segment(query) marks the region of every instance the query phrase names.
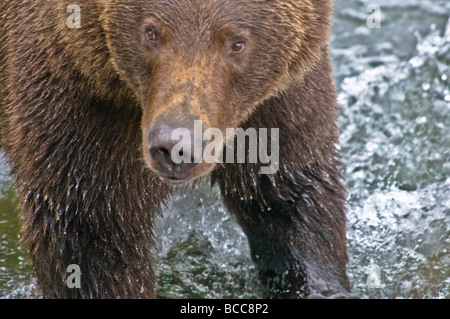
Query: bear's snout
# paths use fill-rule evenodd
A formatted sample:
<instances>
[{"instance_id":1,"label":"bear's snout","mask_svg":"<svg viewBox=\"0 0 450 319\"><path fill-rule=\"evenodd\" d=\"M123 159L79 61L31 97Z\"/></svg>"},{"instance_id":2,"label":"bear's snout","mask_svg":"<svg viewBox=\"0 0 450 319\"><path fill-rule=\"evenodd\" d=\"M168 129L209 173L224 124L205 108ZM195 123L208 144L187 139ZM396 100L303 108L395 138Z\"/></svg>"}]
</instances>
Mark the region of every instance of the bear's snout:
<instances>
[{"instance_id":1,"label":"bear's snout","mask_svg":"<svg viewBox=\"0 0 450 319\"><path fill-rule=\"evenodd\" d=\"M202 163L202 154L204 147L204 143L196 144L193 137L194 133L192 130L184 128L177 128L166 126L160 126L150 130L148 138L148 148L150 156L153 162L152 169L164 180L172 184L182 184L188 182L194 174L193 169ZM195 149L197 146L198 150Z\"/></svg>"}]
</instances>

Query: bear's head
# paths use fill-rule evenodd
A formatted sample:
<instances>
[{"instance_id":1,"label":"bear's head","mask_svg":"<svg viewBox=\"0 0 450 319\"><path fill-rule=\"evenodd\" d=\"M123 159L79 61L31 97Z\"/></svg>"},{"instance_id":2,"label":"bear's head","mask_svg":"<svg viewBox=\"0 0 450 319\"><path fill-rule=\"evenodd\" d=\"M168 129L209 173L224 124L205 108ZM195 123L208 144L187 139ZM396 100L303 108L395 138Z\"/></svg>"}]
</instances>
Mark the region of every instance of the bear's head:
<instances>
[{"instance_id":1,"label":"bear's head","mask_svg":"<svg viewBox=\"0 0 450 319\"><path fill-rule=\"evenodd\" d=\"M223 146L226 139L226 128L238 128L265 100L284 92L294 82L302 81L303 75L315 65L321 56L321 47L327 42L332 0L105 0L102 22L113 65L118 74L134 93L143 110L142 129L144 158L149 167L165 180L174 184L186 183L209 173L215 164L197 157L193 137L198 129L201 134L211 127L224 131L222 140L213 142ZM174 162L173 151L177 145L177 154L184 160L180 163ZM201 150L214 140L200 139ZM212 156L219 156L220 146ZM194 123L200 123L196 129Z\"/></svg>"}]
</instances>

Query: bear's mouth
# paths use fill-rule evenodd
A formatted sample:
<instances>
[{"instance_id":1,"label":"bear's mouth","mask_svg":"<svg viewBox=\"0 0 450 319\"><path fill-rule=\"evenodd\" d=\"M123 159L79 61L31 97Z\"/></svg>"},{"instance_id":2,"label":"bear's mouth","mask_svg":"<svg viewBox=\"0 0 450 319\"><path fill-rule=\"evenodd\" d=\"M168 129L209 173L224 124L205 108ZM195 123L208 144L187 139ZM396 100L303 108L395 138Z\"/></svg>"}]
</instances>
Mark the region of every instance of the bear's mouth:
<instances>
[{"instance_id":1,"label":"bear's mouth","mask_svg":"<svg viewBox=\"0 0 450 319\"><path fill-rule=\"evenodd\" d=\"M161 179L167 183L172 185L177 186L183 185L188 183L193 179L189 178L180 178L173 176L164 176L160 175Z\"/></svg>"},{"instance_id":2,"label":"bear's mouth","mask_svg":"<svg viewBox=\"0 0 450 319\"><path fill-rule=\"evenodd\" d=\"M214 169L215 165L212 165L203 163L197 166L196 168L184 173L181 173L176 170L162 170L154 165L150 165L150 169L151 169L158 175L160 179L169 184L175 186L181 186L202 178L210 174L213 169Z\"/></svg>"}]
</instances>

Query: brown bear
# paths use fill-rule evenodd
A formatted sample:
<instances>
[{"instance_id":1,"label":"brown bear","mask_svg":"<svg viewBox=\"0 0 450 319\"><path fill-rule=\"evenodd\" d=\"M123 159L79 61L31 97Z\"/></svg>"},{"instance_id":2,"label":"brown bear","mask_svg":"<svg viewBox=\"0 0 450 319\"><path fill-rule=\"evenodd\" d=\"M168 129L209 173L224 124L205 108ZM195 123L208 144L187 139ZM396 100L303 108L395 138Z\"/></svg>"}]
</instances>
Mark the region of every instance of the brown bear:
<instances>
[{"instance_id":1,"label":"brown bear","mask_svg":"<svg viewBox=\"0 0 450 319\"><path fill-rule=\"evenodd\" d=\"M161 205L169 196L174 185L189 183L207 175L220 186L225 203L248 237L252 255L270 298L298 298L318 296L345 296L350 294L350 286L346 273L347 258L346 240L345 195L336 145L338 141L337 110L328 43L332 0L77 0L78 10L69 8L72 1L28 0L0 1L0 69L1 143L16 180L23 223L23 241L26 245L44 298L154 298L155 276L152 269L153 227ZM279 170L273 174L260 174L261 163L176 163L169 155L174 146L171 134L178 127L191 128L194 120L202 121L202 130L209 128L279 128ZM81 288L67 287L68 265L79 265L81 272ZM70 24L71 14L78 14Z\"/></svg>"}]
</instances>

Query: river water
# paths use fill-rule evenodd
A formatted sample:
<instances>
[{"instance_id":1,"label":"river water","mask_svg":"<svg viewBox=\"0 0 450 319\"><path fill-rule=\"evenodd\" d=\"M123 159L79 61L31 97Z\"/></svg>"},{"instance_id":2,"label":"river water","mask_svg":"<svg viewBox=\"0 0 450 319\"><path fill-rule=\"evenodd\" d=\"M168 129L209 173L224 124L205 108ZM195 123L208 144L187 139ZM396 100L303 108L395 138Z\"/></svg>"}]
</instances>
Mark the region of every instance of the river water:
<instances>
[{"instance_id":1,"label":"river water","mask_svg":"<svg viewBox=\"0 0 450 319\"><path fill-rule=\"evenodd\" d=\"M349 274L355 296L362 298L450 298L450 1L414 0L376 0L362 1L338 0L335 4L335 19L332 38L332 51L340 107L341 149L346 167L344 172L348 193L348 242L350 259ZM205 183L190 191L177 193L164 210L164 219L159 219L156 233L159 243L157 254L158 294L161 298L260 298L262 294L245 236L228 214L220 199L219 191ZM20 224L15 210L16 200L6 164L0 162L0 298L39 298L25 250L18 246ZM370 4L378 4L381 9L381 28L369 28L366 20L372 21L367 9Z\"/></svg>"}]
</instances>

